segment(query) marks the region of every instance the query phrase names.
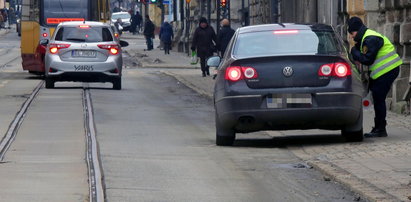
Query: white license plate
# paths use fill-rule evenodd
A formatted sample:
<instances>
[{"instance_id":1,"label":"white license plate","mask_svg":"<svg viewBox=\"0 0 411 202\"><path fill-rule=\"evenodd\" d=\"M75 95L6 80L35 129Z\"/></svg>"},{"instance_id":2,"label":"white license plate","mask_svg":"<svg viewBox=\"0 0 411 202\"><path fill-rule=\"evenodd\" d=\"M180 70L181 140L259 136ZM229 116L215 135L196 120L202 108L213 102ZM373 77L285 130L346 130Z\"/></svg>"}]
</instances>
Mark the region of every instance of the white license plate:
<instances>
[{"instance_id":1,"label":"white license plate","mask_svg":"<svg viewBox=\"0 0 411 202\"><path fill-rule=\"evenodd\" d=\"M96 57L96 51L92 50L73 50L72 52L72 56L75 57L85 57L92 58Z\"/></svg>"},{"instance_id":2,"label":"white license plate","mask_svg":"<svg viewBox=\"0 0 411 202\"><path fill-rule=\"evenodd\" d=\"M312 105L312 99L311 94L274 94L267 96L267 108L294 108L311 107Z\"/></svg>"}]
</instances>

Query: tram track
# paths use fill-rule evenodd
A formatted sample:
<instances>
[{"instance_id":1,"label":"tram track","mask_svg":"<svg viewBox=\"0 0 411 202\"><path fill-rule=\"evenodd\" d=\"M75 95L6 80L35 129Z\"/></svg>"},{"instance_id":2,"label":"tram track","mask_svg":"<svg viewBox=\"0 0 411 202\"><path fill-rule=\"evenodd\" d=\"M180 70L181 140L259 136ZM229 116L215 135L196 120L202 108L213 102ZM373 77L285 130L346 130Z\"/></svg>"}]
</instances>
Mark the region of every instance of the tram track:
<instances>
[{"instance_id":1,"label":"tram track","mask_svg":"<svg viewBox=\"0 0 411 202\"><path fill-rule=\"evenodd\" d=\"M83 87L83 98L84 116L86 136L86 159L88 168L89 184L90 198L89 202L101 202L105 201L104 186L103 175L101 163L99 155L98 145L96 137L96 130L94 121L93 108L91 97L90 89Z\"/></svg>"},{"instance_id":2,"label":"tram track","mask_svg":"<svg viewBox=\"0 0 411 202\"><path fill-rule=\"evenodd\" d=\"M86 149L85 155L86 159L89 187L89 202L105 202L104 183L102 168L99 155L98 144L96 137L96 130L94 121L93 108L90 90L87 85L82 88L82 96L83 110L84 122ZM33 90L30 95L22 105L18 112L10 124L6 133L0 142L0 162L2 162L5 156L18 134L18 131L24 120L33 102L36 98L44 85L44 81L41 81Z\"/></svg>"},{"instance_id":3,"label":"tram track","mask_svg":"<svg viewBox=\"0 0 411 202\"><path fill-rule=\"evenodd\" d=\"M21 125L28 110L31 104L35 98L38 94L44 82L42 80L35 88L27 99L23 104L21 108L9 126L7 131L5 135L1 141L0 142L0 161L2 161L5 155L15 138L17 134L18 130Z\"/></svg>"}]
</instances>

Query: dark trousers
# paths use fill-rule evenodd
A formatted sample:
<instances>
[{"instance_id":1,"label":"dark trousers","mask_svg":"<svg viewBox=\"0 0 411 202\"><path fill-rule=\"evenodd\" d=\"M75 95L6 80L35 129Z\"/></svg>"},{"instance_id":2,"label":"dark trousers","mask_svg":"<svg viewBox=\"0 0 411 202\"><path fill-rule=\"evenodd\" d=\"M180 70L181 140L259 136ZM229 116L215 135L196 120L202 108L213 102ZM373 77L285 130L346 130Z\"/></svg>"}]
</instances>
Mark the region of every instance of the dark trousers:
<instances>
[{"instance_id":1,"label":"dark trousers","mask_svg":"<svg viewBox=\"0 0 411 202\"><path fill-rule=\"evenodd\" d=\"M166 54L170 54L171 44L171 42L163 42L163 46L165 53Z\"/></svg>"},{"instance_id":2,"label":"dark trousers","mask_svg":"<svg viewBox=\"0 0 411 202\"><path fill-rule=\"evenodd\" d=\"M399 67L398 67L381 76L375 80L370 79L370 91L371 89L374 105L375 117L374 119L376 128L385 128L386 122L386 105L385 101L392 84L399 74Z\"/></svg>"},{"instance_id":3,"label":"dark trousers","mask_svg":"<svg viewBox=\"0 0 411 202\"><path fill-rule=\"evenodd\" d=\"M210 75L208 74L210 74L209 71L209 66L207 66L206 61L207 57L200 57L201 70L204 76L204 74Z\"/></svg>"},{"instance_id":4,"label":"dark trousers","mask_svg":"<svg viewBox=\"0 0 411 202\"><path fill-rule=\"evenodd\" d=\"M145 36L146 40L147 48L148 50L152 50L153 48L153 39L151 37L147 36Z\"/></svg>"}]
</instances>

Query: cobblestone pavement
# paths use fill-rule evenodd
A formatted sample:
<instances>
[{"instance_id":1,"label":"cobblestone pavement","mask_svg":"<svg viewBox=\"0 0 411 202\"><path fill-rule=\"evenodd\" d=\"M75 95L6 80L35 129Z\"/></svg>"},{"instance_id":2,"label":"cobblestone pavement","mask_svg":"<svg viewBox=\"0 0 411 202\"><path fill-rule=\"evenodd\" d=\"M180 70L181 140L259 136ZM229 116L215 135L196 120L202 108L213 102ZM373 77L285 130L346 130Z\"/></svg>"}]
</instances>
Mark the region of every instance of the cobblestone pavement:
<instances>
[{"instance_id":1,"label":"cobblestone pavement","mask_svg":"<svg viewBox=\"0 0 411 202\"><path fill-rule=\"evenodd\" d=\"M411 201L411 116L407 116L388 112L387 122L389 136L386 138L365 139L362 143L346 143L342 141L318 142L291 144L288 147L294 154L314 167L322 171L325 176L325 180L332 179L346 185L354 191L361 194L368 199L372 201ZM149 58L158 58L163 61L173 61L173 65L177 68L169 69L161 69L161 71L174 77L178 80L199 93L210 98L212 97L214 81L211 77L201 77L201 71L197 69L182 69L176 64L180 63L182 67L189 63L190 58L181 53L173 52L169 55L165 55L161 50L156 49L149 53ZM373 110L364 110L364 131L368 132L372 127L373 114ZM298 131L297 134L318 134L330 134L330 131ZM296 134L295 132L270 132L267 133L272 137ZM144 51L133 48L130 55L135 54L144 54ZM140 39L134 39L136 44L144 44L144 40ZM156 67L164 68L168 67L157 63ZM141 63L148 63L154 60L146 59ZM338 132L332 131L331 134L338 134ZM131 59L139 60L138 56Z\"/></svg>"}]
</instances>

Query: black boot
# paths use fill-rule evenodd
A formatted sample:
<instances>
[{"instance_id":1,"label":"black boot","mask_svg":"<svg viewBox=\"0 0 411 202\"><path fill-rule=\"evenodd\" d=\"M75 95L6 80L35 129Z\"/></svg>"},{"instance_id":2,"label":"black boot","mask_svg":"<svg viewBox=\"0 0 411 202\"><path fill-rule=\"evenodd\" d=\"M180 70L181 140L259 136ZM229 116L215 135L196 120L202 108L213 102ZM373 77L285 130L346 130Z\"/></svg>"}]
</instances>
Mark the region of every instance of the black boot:
<instances>
[{"instance_id":1,"label":"black boot","mask_svg":"<svg viewBox=\"0 0 411 202\"><path fill-rule=\"evenodd\" d=\"M366 133L365 132L364 137L368 138L377 137L387 137L386 125L386 121L378 121L375 119L374 118L375 124L375 128L374 126L370 133Z\"/></svg>"},{"instance_id":2,"label":"black boot","mask_svg":"<svg viewBox=\"0 0 411 202\"><path fill-rule=\"evenodd\" d=\"M206 74L204 70L202 73L202 77L206 77Z\"/></svg>"},{"instance_id":3,"label":"black boot","mask_svg":"<svg viewBox=\"0 0 411 202\"><path fill-rule=\"evenodd\" d=\"M210 75L209 68L208 70L207 68L206 72L209 77Z\"/></svg>"}]
</instances>

